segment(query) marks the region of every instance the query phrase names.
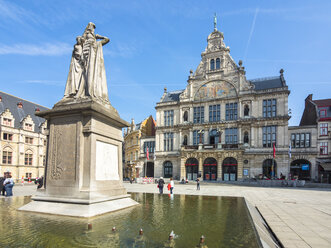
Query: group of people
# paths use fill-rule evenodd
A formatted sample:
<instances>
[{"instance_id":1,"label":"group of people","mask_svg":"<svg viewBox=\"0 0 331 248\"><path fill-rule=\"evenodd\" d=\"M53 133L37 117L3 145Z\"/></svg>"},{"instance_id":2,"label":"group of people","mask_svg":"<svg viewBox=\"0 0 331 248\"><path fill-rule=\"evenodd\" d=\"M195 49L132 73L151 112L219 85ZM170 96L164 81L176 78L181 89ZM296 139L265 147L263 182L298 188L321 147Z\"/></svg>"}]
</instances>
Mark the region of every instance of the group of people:
<instances>
[{"instance_id":1,"label":"group of people","mask_svg":"<svg viewBox=\"0 0 331 248\"><path fill-rule=\"evenodd\" d=\"M164 179L162 178L164 177L160 177L160 180L159 178L157 186L159 190L160 195L161 194L163 194L163 190L165 183ZM173 178L170 178L170 181L167 187L170 192L170 194L173 194L174 184Z\"/></svg>"},{"instance_id":2,"label":"group of people","mask_svg":"<svg viewBox=\"0 0 331 248\"><path fill-rule=\"evenodd\" d=\"M12 190L14 185L14 182L11 175L9 174L2 177L0 177L0 194L7 197L9 196L13 196Z\"/></svg>"},{"instance_id":3,"label":"group of people","mask_svg":"<svg viewBox=\"0 0 331 248\"><path fill-rule=\"evenodd\" d=\"M157 183L157 187L158 187L160 195L161 194L163 194L163 190L165 183L164 179L162 178L164 177L160 177L160 178ZM167 187L170 192L170 194L173 194L174 184L173 178L170 178L170 181ZM197 190L200 190L200 180L198 177L196 180L197 186ZM183 178L181 183L188 183L184 181L185 180Z\"/></svg>"}]
</instances>

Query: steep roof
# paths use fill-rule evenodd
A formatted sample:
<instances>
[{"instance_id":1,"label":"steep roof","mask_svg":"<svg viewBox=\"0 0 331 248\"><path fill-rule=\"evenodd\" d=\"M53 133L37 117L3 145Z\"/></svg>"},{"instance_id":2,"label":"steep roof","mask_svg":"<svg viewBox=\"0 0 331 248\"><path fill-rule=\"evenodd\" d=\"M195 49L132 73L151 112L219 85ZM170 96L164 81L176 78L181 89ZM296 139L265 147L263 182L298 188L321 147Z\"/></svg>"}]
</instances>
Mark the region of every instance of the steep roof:
<instances>
[{"instance_id":1,"label":"steep roof","mask_svg":"<svg viewBox=\"0 0 331 248\"><path fill-rule=\"evenodd\" d=\"M255 87L254 89L258 91L258 90L262 90L269 89L285 87L286 85L284 78L282 76L279 76L275 77L261 78L249 80Z\"/></svg>"},{"instance_id":2,"label":"steep roof","mask_svg":"<svg viewBox=\"0 0 331 248\"><path fill-rule=\"evenodd\" d=\"M35 132L40 132L40 125L45 122L45 119L37 116L35 114L36 109L39 108L41 112L42 111L44 110L48 110L49 109L45 107L38 104L34 103L28 101L11 95L0 91L1 102L0 103L0 114L2 114L6 109L10 109L9 110L15 119L14 126L16 128L22 128L22 122L24 118L28 115L30 115L35 125ZM17 106L19 102L21 102L23 106L24 107L20 108Z\"/></svg>"},{"instance_id":3,"label":"steep roof","mask_svg":"<svg viewBox=\"0 0 331 248\"><path fill-rule=\"evenodd\" d=\"M331 106L331 99L321 99L319 100L313 100L313 101L318 107L325 106Z\"/></svg>"},{"instance_id":4,"label":"steep roof","mask_svg":"<svg viewBox=\"0 0 331 248\"><path fill-rule=\"evenodd\" d=\"M176 90L178 91L167 92L163 99L162 98L161 102L166 102L179 101L179 98L180 94L185 90Z\"/></svg>"}]
</instances>

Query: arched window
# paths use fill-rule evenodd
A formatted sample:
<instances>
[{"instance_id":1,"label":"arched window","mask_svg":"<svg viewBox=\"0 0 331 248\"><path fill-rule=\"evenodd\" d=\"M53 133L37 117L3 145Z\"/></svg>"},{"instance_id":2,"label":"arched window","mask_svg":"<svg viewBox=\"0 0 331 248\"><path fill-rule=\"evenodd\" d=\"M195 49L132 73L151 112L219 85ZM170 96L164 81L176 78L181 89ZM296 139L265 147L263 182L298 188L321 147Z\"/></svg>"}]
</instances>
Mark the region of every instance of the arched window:
<instances>
[{"instance_id":1,"label":"arched window","mask_svg":"<svg viewBox=\"0 0 331 248\"><path fill-rule=\"evenodd\" d=\"M25 157L24 162L25 165L30 165L30 167L33 163L33 154L31 150L27 150L25 153Z\"/></svg>"},{"instance_id":2,"label":"arched window","mask_svg":"<svg viewBox=\"0 0 331 248\"><path fill-rule=\"evenodd\" d=\"M245 105L244 110L244 116L249 116L249 106L247 105Z\"/></svg>"},{"instance_id":3,"label":"arched window","mask_svg":"<svg viewBox=\"0 0 331 248\"><path fill-rule=\"evenodd\" d=\"M215 60L213 59L211 59L210 64L210 70L215 70Z\"/></svg>"},{"instance_id":4,"label":"arched window","mask_svg":"<svg viewBox=\"0 0 331 248\"><path fill-rule=\"evenodd\" d=\"M170 161L166 161L165 163L164 161L164 176L165 178L169 178L173 177L173 166L171 162Z\"/></svg>"},{"instance_id":5,"label":"arched window","mask_svg":"<svg viewBox=\"0 0 331 248\"><path fill-rule=\"evenodd\" d=\"M220 58L217 58L216 61L216 69L220 69Z\"/></svg>"},{"instance_id":6,"label":"arched window","mask_svg":"<svg viewBox=\"0 0 331 248\"><path fill-rule=\"evenodd\" d=\"M244 143L248 144L249 142L249 137L248 132L245 132L244 135Z\"/></svg>"},{"instance_id":7,"label":"arched window","mask_svg":"<svg viewBox=\"0 0 331 248\"><path fill-rule=\"evenodd\" d=\"M185 136L184 134L183 145L187 145L187 139L188 139L186 134Z\"/></svg>"},{"instance_id":8,"label":"arched window","mask_svg":"<svg viewBox=\"0 0 331 248\"><path fill-rule=\"evenodd\" d=\"M2 156L3 154L2 159L2 163L5 164L12 164L12 150L8 147L6 147L3 151Z\"/></svg>"},{"instance_id":9,"label":"arched window","mask_svg":"<svg viewBox=\"0 0 331 248\"><path fill-rule=\"evenodd\" d=\"M275 161L272 159L267 159L263 161L263 175L268 178L271 178L277 175L277 165L276 161Z\"/></svg>"},{"instance_id":10,"label":"arched window","mask_svg":"<svg viewBox=\"0 0 331 248\"><path fill-rule=\"evenodd\" d=\"M188 120L188 113L189 112L185 111L183 116L184 122L187 122Z\"/></svg>"}]
</instances>

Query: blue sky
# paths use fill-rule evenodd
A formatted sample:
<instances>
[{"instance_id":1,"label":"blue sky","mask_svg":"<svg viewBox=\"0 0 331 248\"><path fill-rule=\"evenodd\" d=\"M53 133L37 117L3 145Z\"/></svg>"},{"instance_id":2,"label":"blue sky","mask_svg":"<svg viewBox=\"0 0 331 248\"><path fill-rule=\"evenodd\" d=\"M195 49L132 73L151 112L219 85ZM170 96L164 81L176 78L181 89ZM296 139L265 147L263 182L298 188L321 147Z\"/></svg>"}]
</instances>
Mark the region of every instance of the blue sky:
<instances>
[{"instance_id":1,"label":"blue sky","mask_svg":"<svg viewBox=\"0 0 331 248\"><path fill-rule=\"evenodd\" d=\"M72 50L77 35L81 35L89 21L96 23L96 33L109 37L111 41L104 48L104 53L110 100L123 119L130 121L132 116L138 123L151 114L155 117L155 106L162 96L165 85L169 91L185 89L190 68L195 70L200 61L200 55L206 46L206 38L213 30L213 16L216 11L218 18L218 29L224 32L225 44L231 48L231 55L237 63L241 58L246 69L247 79L274 76L278 76L281 68L285 70L284 74L291 93L289 97L289 108L293 109L290 125L298 125L304 108L304 100L311 92L314 99L331 98L331 31L331 1L298 1L294 0L288 1L273 0L265 1L244 0L240 1L177 1L173 0L161 1L154 0L146 1L81 1L46 1L42 0L8 1L0 0L0 65L0 90L45 106L51 107L62 98L69 68Z\"/></svg>"}]
</instances>

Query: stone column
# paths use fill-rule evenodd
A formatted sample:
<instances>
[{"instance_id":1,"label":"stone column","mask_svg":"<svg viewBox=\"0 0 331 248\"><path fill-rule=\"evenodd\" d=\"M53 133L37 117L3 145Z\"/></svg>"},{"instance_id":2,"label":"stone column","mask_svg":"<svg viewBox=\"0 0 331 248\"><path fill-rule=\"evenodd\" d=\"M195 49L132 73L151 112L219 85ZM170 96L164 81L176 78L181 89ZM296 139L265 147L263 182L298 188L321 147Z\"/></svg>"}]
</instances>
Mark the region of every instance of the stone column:
<instances>
[{"instance_id":1,"label":"stone column","mask_svg":"<svg viewBox=\"0 0 331 248\"><path fill-rule=\"evenodd\" d=\"M185 157L181 157L180 162L180 181L182 178L186 179L185 166L186 159Z\"/></svg>"},{"instance_id":2,"label":"stone column","mask_svg":"<svg viewBox=\"0 0 331 248\"><path fill-rule=\"evenodd\" d=\"M218 157L217 160L217 164L218 162L217 167L218 165L217 170L217 174L218 180L223 180L222 177L222 169L223 157Z\"/></svg>"},{"instance_id":3,"label":"stone column","mask_svg":"<svg viewBox=\"0 0 331 248\"><path fill-rule=\"evenodd\" d=\"M202 171L201 172L201 181L203 181L203 159L201 155L198 160L199 160L198 172Z\"/></svg>"}]
</instances>

